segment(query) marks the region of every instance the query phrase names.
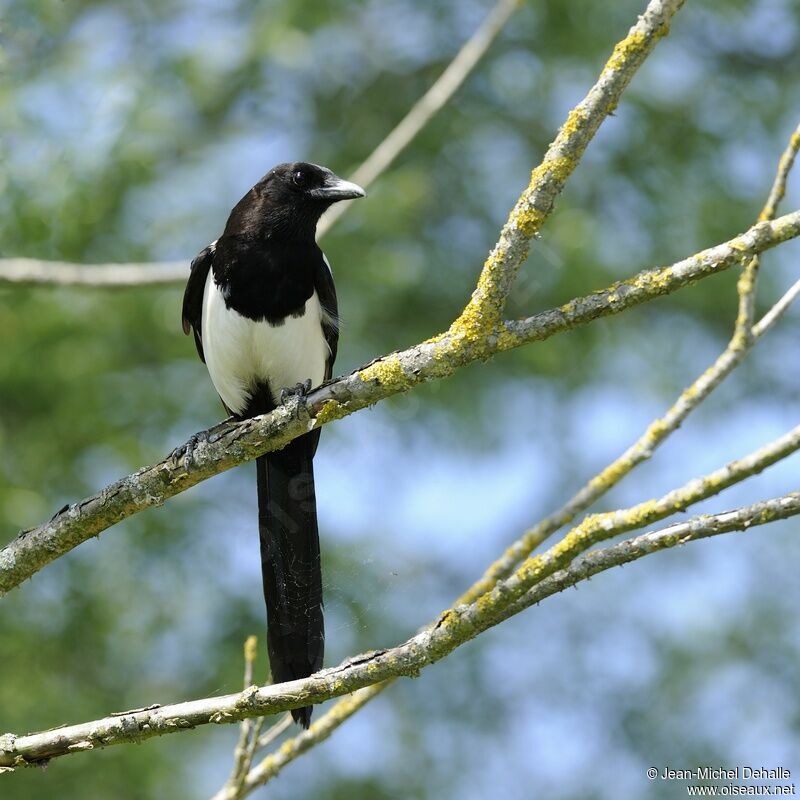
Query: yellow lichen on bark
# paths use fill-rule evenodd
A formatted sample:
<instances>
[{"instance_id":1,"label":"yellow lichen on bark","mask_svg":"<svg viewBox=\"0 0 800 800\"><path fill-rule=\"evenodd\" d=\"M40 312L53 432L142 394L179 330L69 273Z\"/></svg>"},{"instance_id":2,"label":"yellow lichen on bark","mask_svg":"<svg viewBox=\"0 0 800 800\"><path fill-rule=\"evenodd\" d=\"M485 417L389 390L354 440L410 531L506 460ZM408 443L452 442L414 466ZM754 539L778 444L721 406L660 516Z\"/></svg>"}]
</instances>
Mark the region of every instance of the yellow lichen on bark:
<instances>
[{"instance_id":1,"label":"yellow lichen on bark","mask_svg":"<svg viewBox=\"0 0 800 800\"><path fill-rule=\"evenodd\" d=\"M502 298L495 298L498 276L505 264L508 249L499 243L491 252L484 263L476 288L469 302L456 320L451 325L448 331L452 340L446 348L450 349L460 340L475 341L484 336L494 327L501 318L502 308Z\"/></svg>"},{"instance_id":2,"label":"yellow lichen on bark","mask_svg":"<svg viewBox=\"0 0 800 800\"><path fill-rule=\"evenodd\" d=\"M346 415L347 411L346 407L342 404L335 400L326 400L315 416L316 424L320 426L341 418Z\"/></svg>"},{"instance_id":3,"label":"yellow lichen on bark","mask_svg":"<svg viewBox=\"0 0 800 800\"><path fill-rule=\"evenodd\" d=\"M578 133L583 126L590 120L590 114L580 105L571 110L566 120L559 131L559 137L571 137Z\"/></svg>"},{"instance_id":4,"label":"yellow lichen on bark","mask_svg":"<svg viewBox=\"0 0 800 800\"><path fill-rule=\"evenodd\" d=\"M649 38L644 32L634 30L624 39L618 42L604 67L603 72L612 71L616 71L628 63L632 57L641 54L648 44ZM656 32L656 36L664 35L668 30L665 25L664 30Z\"/></svg>"},{"instance_id":5,"label":"yellow lichen on bark","mask_svg":"<svg viewBox=\"0 0 800 800\"><path fill-rule=\"evenodd\" d=\"M550 183L557 184L547 192L548 196L557 194L578 163L578 158L571 158L567 156L560 156L555 158L546 159L532 171L530 182L520 201L512 212L509 220L527 239L537 234L550 212L535 207L537 193ZM570 114L560 135L572 136L585 121L586 116L581 110L576 108ZM548 201L552 206L552 200Z\"/></svg>"},{"instance_id":6,"label":"yellow lichen on bark","mask_svg":"<svg viewBox=\"0 0 800 800\"><path fill-rule=\"evenodd\" d=\"M365 382L375 381L380 385L390 390L398 390L408 386L409 380L404 371L399 358L395 355L390 355L371 364L359 371L358 376Z\"/></svg>"}]
</instances>

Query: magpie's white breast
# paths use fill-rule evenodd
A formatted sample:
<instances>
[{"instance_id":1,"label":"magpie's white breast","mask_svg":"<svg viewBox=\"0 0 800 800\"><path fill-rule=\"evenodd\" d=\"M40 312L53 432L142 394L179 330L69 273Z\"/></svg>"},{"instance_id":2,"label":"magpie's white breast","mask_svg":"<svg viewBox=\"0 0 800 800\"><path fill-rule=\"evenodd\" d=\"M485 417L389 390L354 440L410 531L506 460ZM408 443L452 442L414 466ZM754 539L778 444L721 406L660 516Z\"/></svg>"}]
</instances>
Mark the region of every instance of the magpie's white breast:
<instances>
[{"instance_id":1,"label":"magpie's white breast","mask_svg":"<svg viewBox=\"0 0 800 800\"><path fill-rule=\"evenodd\" d=\"M213 271L209 271L203 298L202 319L202 344L209 373L217 392L230 411L237 414L243 413L254 390L263 383L268 383L274 403L279 403L281 389L292 387L309 379L315 387L323 382L329 350L322 329L322 311L316 291L306 302L302 314L285 317L282 324L273 325L266 321L254 321L227 307L223 296L213 277Z\"/></svg>"}]
</instances>

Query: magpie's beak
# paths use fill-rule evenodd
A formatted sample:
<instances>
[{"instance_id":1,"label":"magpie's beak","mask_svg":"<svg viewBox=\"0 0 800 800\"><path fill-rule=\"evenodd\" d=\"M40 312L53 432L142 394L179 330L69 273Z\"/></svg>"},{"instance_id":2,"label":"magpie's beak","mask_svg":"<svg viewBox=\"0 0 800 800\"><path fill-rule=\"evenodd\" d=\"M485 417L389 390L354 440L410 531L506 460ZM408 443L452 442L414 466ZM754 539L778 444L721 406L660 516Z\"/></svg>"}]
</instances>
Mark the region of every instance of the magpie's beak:
<instances>
[{"instance_id":1,"label":"magpie's beak","mask_svg":"<svg viewBox=\"0 0 800 800\"><path fill-rule=\"evenodd\" d=\"M314 198L331 201L335 201L365 197L366 195L364 189L354 183L342 179L334 175L330 175L320 187L310 190L309 195Z\"/></svg>"}]
</instances>

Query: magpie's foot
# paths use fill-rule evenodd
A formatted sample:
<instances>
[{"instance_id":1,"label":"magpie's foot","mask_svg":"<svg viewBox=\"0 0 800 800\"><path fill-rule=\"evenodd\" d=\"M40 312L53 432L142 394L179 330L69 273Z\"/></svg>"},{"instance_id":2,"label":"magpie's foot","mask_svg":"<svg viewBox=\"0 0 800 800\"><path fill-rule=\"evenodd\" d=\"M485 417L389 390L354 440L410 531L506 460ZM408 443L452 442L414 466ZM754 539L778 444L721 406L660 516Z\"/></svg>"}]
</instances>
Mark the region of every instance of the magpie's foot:
<instances>
[{"instance_id":1,"label":"magpie's foot","mask_svg":"<svg viewBox=\"0 0 800 800\"><path fill-rule=\"evenodd\" d=\"M194 453L198 445L207 439L206 431L192 434L187 441L187 442L175 448L167 458L177 467L181 462L187 465L191 464L194 460Z\"/></svg>"},{"instance_id":2,"label":"magpie's foot","mask_svg":"<svg viewBox=\"0 0 800 800\"><path fill-rule=\"evenodd\" d=\"M290 397L297 397L301 403L304 402L306 397L311 390L311 379L307 379L306 381L297 384L293 387L289 388L282 388L280 392L280 399L281 405L285 405Z\"/></svg>"},{"instance_id":3,"label":"magpie's foot","mask_svg":"<svg viewBox=\"0 0 800 800\"><path fill-rule=\"evenodd\" d=\"M201 442L205 442L212 443L217 441L226 427L231 423L240 421L239 417L232 415L205 431L198 432L190 436L186 443L175 448L167 458L176 466L182 461L188 465L194 461L194 454L197 447Z\"/></svg>"}]
</instances>

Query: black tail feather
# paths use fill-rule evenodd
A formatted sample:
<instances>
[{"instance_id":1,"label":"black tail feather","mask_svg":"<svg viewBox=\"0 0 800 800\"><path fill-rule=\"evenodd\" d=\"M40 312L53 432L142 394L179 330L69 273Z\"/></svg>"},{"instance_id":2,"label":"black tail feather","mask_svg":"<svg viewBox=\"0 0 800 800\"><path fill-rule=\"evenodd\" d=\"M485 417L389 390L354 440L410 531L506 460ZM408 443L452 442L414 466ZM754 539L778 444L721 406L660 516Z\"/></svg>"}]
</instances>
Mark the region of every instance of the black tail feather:
<instances>
[{"instance_id":1,"label":"black tail feather","mask_svg":"<svg viewBox=\"0 0 800 800\"><path fill-rule=\"evenodd\" d=\"M268 617L268 651L273 681L277 683L304 678L322 668L324 652L324 626L322 608L322 584L313 469L313 456L320 432L314 431L292 441L282 450L257 458L258 505L263 585ZM309 727L312 710L311 706L292 710L293 719L305 728Z\"/></svg>"}]
</instances>

